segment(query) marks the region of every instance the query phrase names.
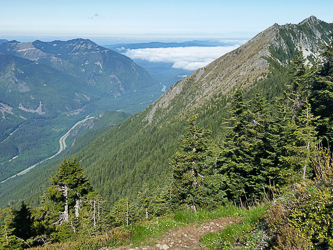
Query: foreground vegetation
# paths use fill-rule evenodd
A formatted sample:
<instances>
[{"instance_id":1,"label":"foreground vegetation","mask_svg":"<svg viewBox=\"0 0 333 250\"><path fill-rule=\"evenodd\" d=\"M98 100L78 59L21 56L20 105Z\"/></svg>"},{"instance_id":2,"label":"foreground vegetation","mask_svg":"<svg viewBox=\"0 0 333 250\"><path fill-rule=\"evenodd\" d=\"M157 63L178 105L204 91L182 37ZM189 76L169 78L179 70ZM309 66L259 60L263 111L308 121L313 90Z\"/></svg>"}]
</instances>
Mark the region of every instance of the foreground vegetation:
<instances>
[{"instance_id":1,"label":"foreground vegetation","mask_svg":"<svg viewBox=\"0 0 333 250\"><path fill-rule=\"evenodd\" d=\"M199 209L196 213L190 210L178 211L177 212L153 219L150 221L133 224L133 225L117 227L99 236L90 238L79 238L75 240L59 244L54 244L36 249L99 249L102 247L114 247L122 245L131 245L131 247L136 247L142 245L148 245L152 243L147 241L150 238L156 238L161 237L163 233L169 230L176 230L180 227L195 223L199 224L211 219L223 217L246 217L251 213L253 209L242 209L236 206L230 204L226 206L220 207L212 212L206 209Z\"/></svg>"}]
</instances>

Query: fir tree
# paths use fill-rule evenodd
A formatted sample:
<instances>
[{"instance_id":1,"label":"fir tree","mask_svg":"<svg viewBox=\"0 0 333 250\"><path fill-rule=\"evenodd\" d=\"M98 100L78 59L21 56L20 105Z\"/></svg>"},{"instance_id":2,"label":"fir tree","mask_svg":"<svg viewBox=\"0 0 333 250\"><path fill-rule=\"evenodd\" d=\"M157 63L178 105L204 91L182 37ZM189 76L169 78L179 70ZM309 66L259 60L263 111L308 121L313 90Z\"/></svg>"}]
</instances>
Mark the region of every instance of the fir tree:
<instances>
[{"instance_id":1,"label":"fir tree","mask_svg":"<svg viewBox=\"0 0 333 250\"><path fill-rule=\"evenodd\" d=\"M263 94L263 90L258 89L255 95L252 96L251 104L252 111L248 113L251 115L248 127L249 127L248 139L253 146L252 149L253 159L254 171L250 172L248 177L249 181L249 185L253 191L249 195L253 195L260 197L266 187L270 190L273 176L276 174L275 161L276 154L274 148L274 144L277 138L275 134L273 117L271 115L271 108Z\"/></svg>"},{"instance_id":2,"label":"fir tree","mask_svg":"<svg viewBox=\"0 0 333 250\"><path fill-rule=\"evenodd\" d=\"M87 210L89 206L89 199L94 191L88 179L84 175L84 170L80 166L80 164L76 158L72 160L64 160L59 167L58 171L54 177L51 177L51 183L48 189L47 198L53 203L52 214L56 217L50 218L53 224L61 225L65 222L70 224L74 234L79 226L83 222L79 212L83 209ZM96 213L96 210L92 211ZM66 231L62 232L66 234Z\"/></svg>"},{"instance_id":3,"label":"fir tree","mask_svg":"<svg viewBox=\"0 0 333 250\"><path fill-rule=\"evenodd\" d=\"M295 177L295 173L294 169L297 162L291 161L291 157L297 154L292 150L294 149L292 146L296 140L294 132L295 132L297 128L296 124L292 122L292 116L291 102L286 93L284 93L284 97L276 98L275 102L276 106L275 109L275 113L274 126L272 131L275 137L275 141L270 145L272 145L275 158L274 161L274 167L270 174L270 178L274 184L279 188L293 181L292 179Z\"/></svg>"},{"instance_id":4,"label":"fir tree","mask_svg":"<svg viewBox=\"0 0 333 250\"><path fill-rule=\"evenodd\" d=\"M305 62L302 51L300 49L291 63L292 67L290 72L291 78L291 84L285 92L283 97L277 99L277 109L275 121L276 133L278 137L274 146L277 158L276 161L277 171L275 181L279 186L292 182L297 181L301 175L304 180L311 162L310 157L310 152L316 140L314 124L316 119L311 112L311 108L309 101L311 85L313 80L314 72Z\"/></svg>"},{"instance_id":5,"label":"fir tree","mask_svg":"<svg viewBox=\"0 0 333 250\"><path fill-rule=\"evenodd\" d=\"M311 102L315 116L319 116L317 124L318 136L324 140L324 146L332 145L333 137L333 30L332 28L330 41L327 45L323 46L323 51L321 54L322 59L319 66L317 68L314 83L313 81L312 91Z\"/></svg>"},{"instance_id":6,"label":"fir tree","mask_svg":"<svg viewBox=\"0 0 333 250\"><path fill-rule=\"evenodd\" d=\"M315 150L316 146L318 143L316 136L317 136L317 132L314 125L317 119L312 113L311 106L307 97L303 103L303 109L301 113L298 118L298 129L296 132L297 143L299 148L298 153L298 157L300 158L303 165L303 172L302 176L303 180L306 178L307 172L310 172L309 166L311 165Z\"/></svg>"},{"instance_id":7,"label":"fir tree","mask_svg":"<svg viewBox=\"0 0 333 250\"><path fill-rule=\"evenodd\" d=\"M258 177L261 178L261 176L257 176L258 171L256 161L259 161L260 152L255 149L262 147L262 142L260 138L260 131L256 131L257 121L253 112L250 111L250 107L248 103L244 101L243 94L241 89L237 89L233 97L232 109L230 111L232 116L227 123L230 129L222 149L219 161L220 171L225 176L227 188L226 189L229 199L236 201L250 193L254 193L254 191Z\"/></svg>"},{"instance_id":8,"label":"fir tree","mask_svg":"<svg viewBox=\"0 0 333 250\"><path fill-rule=\"evenodd\" d=\"M25 240L25 239L19 237L14 233L19 233L20 236L24 235L25 233L20 230L21 225L20 224L18 220L17 222L17 211L12 207L10 207L1 212L6 215L3 225L0 225L0 245L1 249L23 249L30 246ZM27 207L25 206L22 210L23 214L27 214ZM25 219L27 219L30 221L31 217L29 216L25 216ZM30 226L29 224L29 228L30 230ZM31 231L28 232L31 233Z\"/></svg>"},{"instance_id":9,"label":"fir tree","mask_svg":"<svg viewBox=\"0 0 333 250\"><path fill-rule=\"evenodd\" d=\"M101 206L105 203L104 199L95 191L88 193L88 195L86 197L85 203L89 203L88 206L88 213L90 216L93 222L93 227L96 227L99 223L101 220L101 214L102 210Z\"/></svg>"},{"instance_id":10,"label":"fir tree","mask_svg":"<svg viewBox=\"0 0 333 250\"><path fill-rule=\"evenodd\" d=\"M33 226L34 220L32 214L31 207L28 207L23 201L19 210L12 210L12 217L13 215L11 222L9 223L11 228L13 228L13 234L17 237L21 239L26 240L35 235Z\"/></svg>"},{"instance_id":11,"label":"fir tree","mask_svg":"<svg viewBox=\"0 0 333 250\"><path fill-rule=\"evenodd\" d=\"M127 199L119 199L114 205L108 217L110 222L113 227L124 226L131 224L135 221L136 217L136 215L133 204Z\"/></svg>"},{"instance_id":12,"label":"fir tree","mask_svg":"<svg viewBox=\"0 0 333 250\"><path fill-rule=\"evenodd\" d=\"M223 191L224 181L222 177L216 171L213 164L209 160L212 155L210 148L210 139L209 141L210 131L199 128L196 123L196 116L193 116L188 119L189 125L186 129L187 133L181 140L180 146L182 151L176 153L172 160L173 170L173 191L175 202L183 205L196 211L198 206L208 206L215 202L221 203L224 202L225 195Z\"/></svg>"},{"instance_id":13,"label":"fir tree","mask_svg":"<svg viewBox=\"0 0 333 250\"><path fill-rule=\"evenodd\" d=\"M309 98L310 94L310 90L314 73L306 63L306 61L303 55L302 47L300 47L295 57L291 62L291 66L290 75L292 79L291 86L286 86L290 88L285 94L287 99L289 99L290 103L290 107L292 112L291 114L293 119L297 122L297 118L304 107L303 106L304 101Z\"/></svg>"},{"instance_id":14,"label":"fir tree","mask_svg":"<svg viewBox=\"0 0 333 250\"><path fill-rule=\"evenodd\" d=\"M139 192L139 215L140 219L144 219L147 220L153 217L160 216L161 216L166 213L169 208L170 210L170 204L171 200L170 193L170 186L166 185L158 188L156 188L152 191L148 189L147 184L144 184L144 186L141 192Z\"/></svg>"}]
</instances>

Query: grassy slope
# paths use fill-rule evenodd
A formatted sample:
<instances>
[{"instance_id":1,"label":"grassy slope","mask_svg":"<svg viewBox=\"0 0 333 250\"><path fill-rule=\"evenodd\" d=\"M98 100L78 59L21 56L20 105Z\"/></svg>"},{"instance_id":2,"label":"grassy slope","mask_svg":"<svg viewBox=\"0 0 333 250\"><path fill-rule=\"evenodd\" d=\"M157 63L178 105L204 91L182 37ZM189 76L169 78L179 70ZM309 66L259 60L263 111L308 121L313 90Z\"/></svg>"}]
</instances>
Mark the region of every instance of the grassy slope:
<instances>
[{"instance_id":1,"label":"grassy slope","mask_svg":"<svg viewBox=\"0 0 333 250\"><path fill-rule=\"evenodd\" d=\"M54 244L48 246L37 248L46 250L53 249L87 249L91 250L96 249L100 249L104 247L114 247L124 245L131 245L131 248L140 246L150 244L149 238L161 238L166 231L173 230L177 230L185 226L195 223L199 225L204 222L217 218L233 217L234 218L242 217L243 218L241 223L229 226L225 229L229 234L228 236L231 242L249 228L255 224L259 216L267 209L262 205L248 209L244 209L231 205L225 205L227 206L217 208L216 210L212 211L201 209L196 213L190 210L186 211L177 211L161 218L155 218L150 221L137 223L132 225L113 229L110 231L96 237L90 237L72 240L66 243ZM203 244L211 249L214 245L214 242L211 242L207 237L203 237Z\"/></svg>"}]
</instances>

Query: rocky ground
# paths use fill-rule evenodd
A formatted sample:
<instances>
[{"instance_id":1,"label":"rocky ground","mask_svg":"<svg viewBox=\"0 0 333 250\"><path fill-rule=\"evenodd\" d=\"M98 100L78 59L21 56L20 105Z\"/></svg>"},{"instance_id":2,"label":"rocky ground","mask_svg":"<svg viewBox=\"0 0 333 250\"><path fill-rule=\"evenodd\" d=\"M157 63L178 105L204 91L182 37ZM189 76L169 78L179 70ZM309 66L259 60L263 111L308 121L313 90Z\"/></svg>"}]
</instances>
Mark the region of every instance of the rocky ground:
<instances>
[{"instance_id":1,"label":"rocky ground","mask_svg":"<svg viewBox=\"0 0 333 250\"><path fill-rule=\"evenodd\" d=\"M206 234L212 232L219 232L229 224L240 222L241 218L234 218L228 217L226 218L222 218L214 219L204 223L200 224L194 224L184 227L180 227L176 230L169 230L168 232L164 233L162 237L158 238L152 238L147 240L149 245L143 245L138 247L128 246L124 246L116 248L104 248L100 250L104 250L142 250L171 250L186 249L190 250L205 249L201 246L200 241L201 237Z\"/></svg>"}]
</instances>

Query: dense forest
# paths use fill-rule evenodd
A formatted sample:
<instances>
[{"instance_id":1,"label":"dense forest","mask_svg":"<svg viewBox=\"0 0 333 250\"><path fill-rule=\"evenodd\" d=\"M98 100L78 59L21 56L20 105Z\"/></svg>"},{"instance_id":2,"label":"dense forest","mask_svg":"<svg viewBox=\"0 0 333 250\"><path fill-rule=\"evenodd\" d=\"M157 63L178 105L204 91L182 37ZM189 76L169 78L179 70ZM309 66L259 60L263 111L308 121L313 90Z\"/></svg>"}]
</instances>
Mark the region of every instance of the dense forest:
<instances>
[{"instance_id":1,"label":"dense forest","mask_svg":"<svg viewBox=\"0 0 333 250\"><path fill-rule=\"evenodd\" d=\"M250 99L244 98L243 90L239 88L234 91L229 110L229 115L221 118L221 134L212 136L210 129L197 125L198 115L191 115L185 129L186 133L180 138L178 150L169 161L172 174L165 185L152 189L145 184L136 198L123 196L110 207L108 201L98 194L88 179L78 159L64 159L55 175L51 178L49 187L45 189L37 207L33 208L22 202L19 207L11 206L1 210L0 249L21 249L58 242L74 241L87 236L94 237L115 227L124 226L166 215L179 210L193 210L194 213L203 208L211 211L231 203L241 207L250 207L260 201L271 201L266 214L261 218L266 228L263 232L269 239L265 242L267 248L278 249L292 249L296 246L300 249L325 249L333 247L332 186L333 165L330 152L333 139L333 34L329 44L323 46L319 61L311 64L307 63L300 48L291 62L289 72L290 81L285 87L284 93L277 97L267 99L259 85L246 95L254 93Z\"/></svg>"}]
</instances>

